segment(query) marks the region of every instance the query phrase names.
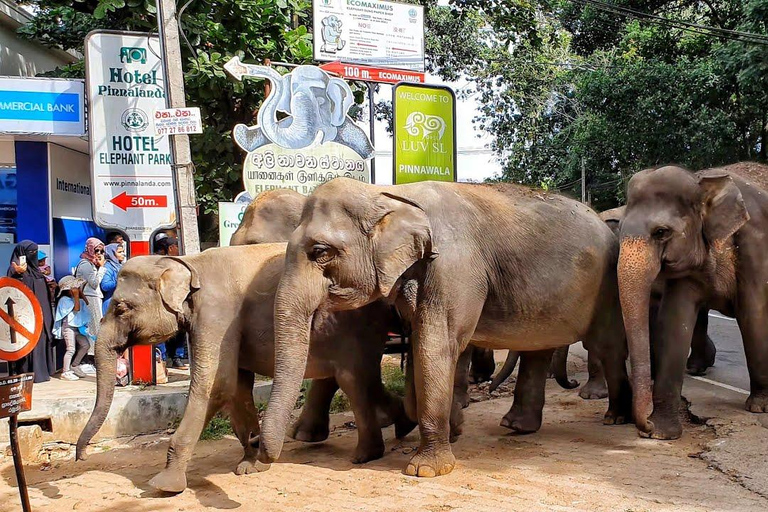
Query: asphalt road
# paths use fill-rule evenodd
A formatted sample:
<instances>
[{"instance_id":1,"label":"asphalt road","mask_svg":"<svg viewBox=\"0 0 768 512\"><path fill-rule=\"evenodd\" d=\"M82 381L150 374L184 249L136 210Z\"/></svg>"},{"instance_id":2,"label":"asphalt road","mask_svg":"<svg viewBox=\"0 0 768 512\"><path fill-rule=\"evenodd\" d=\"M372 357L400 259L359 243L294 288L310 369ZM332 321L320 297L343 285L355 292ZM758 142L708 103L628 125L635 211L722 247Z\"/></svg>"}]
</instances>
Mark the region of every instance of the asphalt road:
<instances>
[{"instance_id":1,"label":"asphalt road","mask_svg":"<svg viewBox=\"0 0 768 512\"><path fill-rule=\"evenodd\" d=\"M749 379L741 336L738 327L737 322L733 319L727 318L715 312L710 312L708 331L709 335L717 347L717 353L714 367L709 369L703 379L710 380L748 392L749 388Z\"/></svg>"}]
</instances>

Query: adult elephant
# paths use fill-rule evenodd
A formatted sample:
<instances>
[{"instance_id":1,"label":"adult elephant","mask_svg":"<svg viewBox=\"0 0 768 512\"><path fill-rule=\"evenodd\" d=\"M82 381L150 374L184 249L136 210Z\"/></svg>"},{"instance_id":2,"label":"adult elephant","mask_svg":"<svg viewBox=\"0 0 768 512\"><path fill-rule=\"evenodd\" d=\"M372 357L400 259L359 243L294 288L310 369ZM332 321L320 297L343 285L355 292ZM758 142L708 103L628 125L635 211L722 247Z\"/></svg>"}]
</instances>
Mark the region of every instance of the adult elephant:
<instances>
[{"instance_id":1,"label":"adult elephant","mask_svg":"<svg viewBox=\"0 0 768 512\"><path fill-rule=\"evenodd\" d=\"M554 349L585 338L600 356L608 378L610 400L605 422L614 423L629 420L631 392L623 363L626 355L616 281L617 239L591 209L567 198L512 185L489 186L431 182L386 187L365 184L341 177L318 187L305 205L300 225L291 237L286 256L286 269L277 293L275 311L276 371L273 390L263 424L258 460L269 463L279 458L292 406L298 395L314 317L327 311L354 309L385 297L395 304L401 317L410 324L413 345L416 406L421 436L420 446L405 470L408 475L433 476L450 473L455 463L449 442L453 381L457 359L471 339L486 348L524 350L514 404L507 415L513 428L531 432L540 428L547 368Z\"/></svg>"},{"instance_id":2,"label":"adult elephant","mask_svg":"<svg viewBox=\"0 0 768 512\"><path fill-rule=\"evenodd\" d=\"M641 433L657 439L676 439L682 434L682 428L678 415L685 363L695 325L701 309L707 307L737 318L744 343L751 386L746 408L753 412L768 412L768 259L768 240L765 236L768 207L768 193L736 175L714 169L695 173L675 165L640 171L629 182L626 211L620 226L621 245L618 272L622 307L630 349L634 395L633 409L637 426ZM651 382L649 314L652 290L656 279L664 280L663 296L658 313L659 334L652 339L655 350L655 376L653 388Z\"/></svg>"},{"instance_id":3,"label":"adult elephant","mask_svg":"<svg viewBox=\"0 0 768 512\"><path fill-rule=\"evenodd\" d=\"M117 355L130 346L164 342L182 329L189 331L192 354L189 396L183 419L171 439L165 469L151 480L150 485L167 492L182 492L186 486L186 469L201 431L213 415L223 408L228 409L236 434L246 453L236 469L237 474L250 472L254 465L259 432L258 415L253 402L254 373L270 376L275 374L273 313L275 293L284 268L285 244L263 244L251 246L210 249L197 255L178 257L137 257L127 262L121 270L111 304L103 321L96 345L97 397L94 409L77 443L77 459L84 459L86 446L102 425L110 408L115 388L114 368ZM314 316L308 364L299 372L307 378L334 378L350 399L358 430L358 442L352 461L361 463L381 457L385 451L380 426L396 422L396 435L403 436L415 426L405 417L402 401L387 392L381 381L380 364L387 330L396 319L390 308L379 302L358 310L333 313L321 312ZM327 402L305 407L297 423L309 438L328 428L328 409L332 392Z\"/></svg>"}]
</instances>

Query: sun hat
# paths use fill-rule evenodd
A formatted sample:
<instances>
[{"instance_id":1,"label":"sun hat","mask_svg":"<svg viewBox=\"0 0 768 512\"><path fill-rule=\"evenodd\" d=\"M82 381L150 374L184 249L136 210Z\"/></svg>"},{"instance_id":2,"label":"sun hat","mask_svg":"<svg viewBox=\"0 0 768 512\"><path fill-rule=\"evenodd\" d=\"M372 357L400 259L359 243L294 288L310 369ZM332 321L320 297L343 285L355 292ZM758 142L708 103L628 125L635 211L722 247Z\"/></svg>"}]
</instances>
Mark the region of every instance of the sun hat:
<instances>
[{"instance_id":1,"label":"sun hat","mask_svg":"<svg viewBox=\"0 0 768 512\"><path fill-rule=\"evenodd\" d=\"M39 261L40 260L47 258L47 254L44 252L40 250L38 250L37 256Z\"/></svg>"}]
</instances>

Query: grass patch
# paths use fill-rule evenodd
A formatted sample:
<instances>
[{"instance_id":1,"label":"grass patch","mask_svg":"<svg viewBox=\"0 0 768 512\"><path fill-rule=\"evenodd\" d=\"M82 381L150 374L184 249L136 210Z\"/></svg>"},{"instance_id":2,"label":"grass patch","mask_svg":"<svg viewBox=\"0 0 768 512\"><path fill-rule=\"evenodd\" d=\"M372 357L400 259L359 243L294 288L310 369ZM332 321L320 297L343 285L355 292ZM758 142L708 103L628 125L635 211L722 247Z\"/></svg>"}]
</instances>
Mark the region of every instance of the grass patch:
<instances>
[{"instance_id":1,"label":"grass patch","mask_svg":"<svg viewBox=\"0 0 768 512\"><path fill-rule=\"evenodd\" d=\"M220 414L216 414L202 432L200 436L200 440L220 440L225 436L234 434L231 424L230 419Z\"/></svg>"},{"instance_id":2,"label":"grass patch","mask_svg":"<svg viewBox=\"0 0 768 512\"><path fill-rule=\"evenodd\" d=\"M332 400L329 410L330 413L333 414L344 412L351 410L351 404L348 397L341 390L337 391Z\"/></svg>"},{"instance_id":3,"label":"grass patch","mask_svg":"<svg viewBox=\"0 0 768 512\"><path fill-rule=\"evenodd\" d=\"M390 393L403 398L405 394L405 375L398 365L394 364L384 364L382 367L382 379L385 387Z\"/></svg>"}]
</instances>

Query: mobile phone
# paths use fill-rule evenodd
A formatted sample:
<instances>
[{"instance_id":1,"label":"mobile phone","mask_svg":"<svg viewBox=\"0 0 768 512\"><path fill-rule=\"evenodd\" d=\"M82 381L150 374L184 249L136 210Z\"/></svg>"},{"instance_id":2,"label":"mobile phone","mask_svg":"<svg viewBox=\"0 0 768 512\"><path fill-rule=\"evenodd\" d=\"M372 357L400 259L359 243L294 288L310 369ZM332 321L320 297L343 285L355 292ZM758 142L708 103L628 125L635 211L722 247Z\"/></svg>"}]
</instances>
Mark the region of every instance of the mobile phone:
<instances>
[{"instance_id":1,"label":"mobile phone","mask_svg":"<svg viewBox=\"0 0 768 512\"><path fill-rule=\"evenodd\" d=\"M26 255L23 255L19 256L19 266L23 266L26 265L27 261L26 260Z\"/></svg>"}]
</instances>

